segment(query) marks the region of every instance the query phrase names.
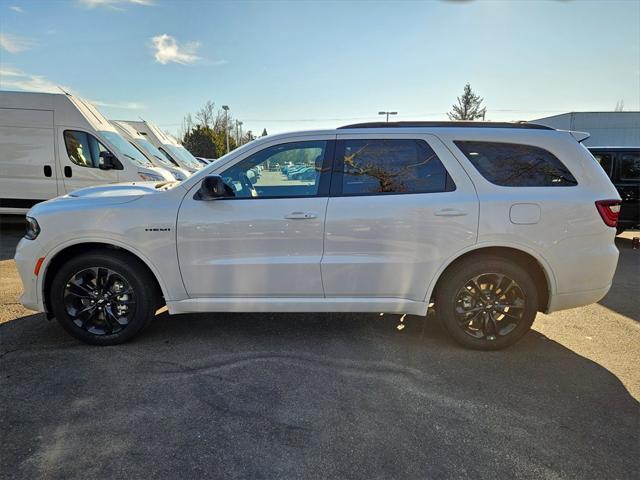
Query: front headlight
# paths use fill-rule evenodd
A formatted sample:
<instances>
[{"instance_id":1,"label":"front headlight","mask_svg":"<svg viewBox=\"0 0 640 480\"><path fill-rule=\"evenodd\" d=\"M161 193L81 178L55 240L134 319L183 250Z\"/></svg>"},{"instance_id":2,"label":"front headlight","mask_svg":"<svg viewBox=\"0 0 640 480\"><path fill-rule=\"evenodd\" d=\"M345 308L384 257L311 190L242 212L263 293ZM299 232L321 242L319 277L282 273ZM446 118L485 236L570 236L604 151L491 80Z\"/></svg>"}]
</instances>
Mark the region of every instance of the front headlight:
<instances>
[{"instance_id":1,"label":"front headlight","mask_svg":"<svg viewBox=\"0 0 640 480\"><path fill-rule=\"evenodd\" d=\"M36 239L40 232L40 227L36 219L28 216L26 216L26 231L24 237L29 240L33 240Z\"/></svg>"},{"instance_id":2,"label":"front headlight","mask_svg":"<svg viewBox=\"0 0 640 480\"><path fill-rule=\"evenodd\" d=\"M138 174L142 180L147 181L164 181L165 179L161 176L156 174L144 172L138 172Z\"/></svg>"}]
</instances>

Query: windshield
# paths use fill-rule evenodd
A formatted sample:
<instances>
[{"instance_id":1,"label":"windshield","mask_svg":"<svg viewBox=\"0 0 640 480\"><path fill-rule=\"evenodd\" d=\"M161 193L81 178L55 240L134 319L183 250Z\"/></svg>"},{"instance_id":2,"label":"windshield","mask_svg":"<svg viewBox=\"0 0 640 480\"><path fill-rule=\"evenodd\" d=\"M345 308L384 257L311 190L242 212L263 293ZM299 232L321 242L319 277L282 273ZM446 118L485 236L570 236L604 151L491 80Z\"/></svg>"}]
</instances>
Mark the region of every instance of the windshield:
<instances>
[{"instance_id":1,"label":"windshield","mask_svg":"<svg viewBox=\"0 0 640 480\"><path fill-rule=\"evenodd\" d=\"M158 162L167 167L174 167L176 166L173 162L166 158L164 154L153 145L152 143L145 139L140 138L136 138L135 141L139 146L149 154L154 156Z\"/></svg>"},{"instance_id":2,"label":"windshield","mask_svg":"<svg viewBox=\"0 0 640 480\"><path fill-rule=\"evenodd\" d=\"M151 162L138 150L118 133L109 131L100 131L99 134L110 143L123 155L128 158L136 164L143 167L149 167L153 166Z\"/></svg>"},{"instance_id":3,"label":"windshield","mask_svg":"<svg viewBox=\"0 0 640 480\"><path fill-rule=\"evenodd\" d=\"M199 170L202 166L199 161L192 156L186 149L176 146L168 144L163 145L173 154L177 157L192 169ZM188 152L187 156L184 152Z\"/></svg>"}]
</instances>

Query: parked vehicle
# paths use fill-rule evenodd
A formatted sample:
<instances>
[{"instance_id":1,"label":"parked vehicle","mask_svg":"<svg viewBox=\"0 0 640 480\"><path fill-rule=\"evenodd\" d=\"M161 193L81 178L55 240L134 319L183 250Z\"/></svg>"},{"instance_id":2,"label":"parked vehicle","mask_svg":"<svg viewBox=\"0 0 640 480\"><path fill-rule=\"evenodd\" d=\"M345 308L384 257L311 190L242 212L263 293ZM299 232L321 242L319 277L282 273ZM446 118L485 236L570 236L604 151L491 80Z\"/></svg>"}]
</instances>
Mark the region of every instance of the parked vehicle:
<instances>
[{"instance_id":1,"label":"parked vehicle","mask_svg":"<svg viewBox=\"0 0 640 480\"><path fill-rule=\"evenodd\" d=\"M192 173L182 168L178 164L173 162L158 150L148 139L141 135L132 127L124 122L116 121L109 121L123 137L131 143L139 150L156 166L166 169L174 176L176 180L181 181L190 176Z\"/></svg>"},{"instance_id":2,"label":"parked vehicle","mask_svg":"<svg viewBox=\"0 0 640 480\"><path fill-rule=\"evenodd\" d=\"M588 147L591 152L610 178L622 198L621 210L618 220L618 234L628 229L640 229L640 147Z\"/></svg>"},{"instance_id":3,"label":"parked vehicle","mask_svg":"<svg viewBox=\"0 0 640 480\"><path fill-rule=\"evenodd\" d=\"M202 163L190 154L183 146L178 143L176 139L161 130L151 122L143 121L120 121L119 119L118 123L124 123L129 125L137 131L141 135L148 139L165 157L173 163L192 173L196 172L203 167Z\"/></svg>"},{"instance_id":4,"label":"parked vehicle","mask_svg":"<svg viewBox=\"0 0 640 480\"><path fill-rule=\"evenodd\" d=\"M237 149L181 183L120 185L87 188L36 206L28 212L28 231L18 246L15 258L25 289L20 301L28 308L55 317L70 334L86 342L101 345L121 343L135 336L152 318L157 308L165 303L170 314L194 312L372 312L425 315L432 301L437 316L454 339L466 347L495 350L513 344L529 330L537 311L550 312L598 302L610 288L619 254L614 241L620 198L609 178L571 133L532 124L424 122L355 124L334 130L271 135ZM316 158L317 180L306 183L286 182L278 175L264 175L254 184L246 173L259 166L281 164L291 157Z\"/></svg>"},{"instance_id":5,"label":"parked vehicle","mask_svg":"<svg viewBox=\"0 0 640 480\"><path fill-rule=\"evenodd\" d=\"M23 214L36 203L70 192L79 188L94 185L127 181L148 181L175 180L166 169L156 167L143 155L121 137L100 112L90 103L78 97L66 94L57 94L1 91L0 99L0 213Z\"/></svg>"}]
</instances>

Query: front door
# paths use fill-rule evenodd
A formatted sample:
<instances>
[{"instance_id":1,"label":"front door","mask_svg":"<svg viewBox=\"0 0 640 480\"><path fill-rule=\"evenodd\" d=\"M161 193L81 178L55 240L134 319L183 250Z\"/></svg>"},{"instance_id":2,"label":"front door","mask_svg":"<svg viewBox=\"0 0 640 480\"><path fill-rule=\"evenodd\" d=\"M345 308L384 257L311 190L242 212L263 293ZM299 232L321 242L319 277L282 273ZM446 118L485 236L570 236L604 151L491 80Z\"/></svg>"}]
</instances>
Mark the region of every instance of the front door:
<instances>
[{"instance_id":1,"label":"front door","mask_svg":"<svg viewBox=\"0 0 640 480\"><path fill-rule=\"evenodd\" d=\"M58 131L59 138L58 147L60 163L60 171L57 177L63 179L64 188L67 193L80 188L96 185L118 182L118 170L114 169L108 170L102 170L98 168L99 156L101 152L109 150L94 136L88 132L60 127Z\"/></svg>"},{"instance_id":2,"label":"front door","mask_svg":"<svg viewBox=\"0 0 640 480\"><path fill-rule=\"evenodd\" d=\"M335 164L326 219L324 255L321 266L326 297L382 298L424 301L430 283L441 265L454 254L477 241L478 199L470 179L445 146L434 135L382 134L353 135L341 133L336 144Z\"/></svg>"},{"instance_id":3,"label":"front door","mask_svg":"<svg viewBox=\"0 0 640 480\"><path fill-rule=\"evenodd\" d=\"M177 225L177 240L180 269L187 292L192 297L323 297L320 266L323 250L324 223L328 197L333 141L334 136L323 136L286 143L274 143L248 155L231 165L223 165L217 172L235 193L233 197L206 201L194 199L194 195L200 185L194 186L185 198L180 208Z\"/></svg>"}]
</instances>

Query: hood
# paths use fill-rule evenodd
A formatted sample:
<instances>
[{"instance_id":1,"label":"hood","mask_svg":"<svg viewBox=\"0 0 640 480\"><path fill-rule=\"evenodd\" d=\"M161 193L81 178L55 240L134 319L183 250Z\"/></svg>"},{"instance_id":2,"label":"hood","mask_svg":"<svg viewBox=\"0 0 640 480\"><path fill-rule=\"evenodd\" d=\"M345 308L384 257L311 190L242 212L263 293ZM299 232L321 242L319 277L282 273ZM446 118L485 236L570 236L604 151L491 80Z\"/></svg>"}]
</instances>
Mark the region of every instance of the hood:
<instances>
[{"instance_id":1,"label":"hood","mask_svg":"<svg viewBox=\"0 0 640 480\"><path fill-rule=\"evenodd\" d=\"M125 201L130 201L139 196L158 193L158 191L155 187L158 182L129 182L127 183L110 184L104 185L87 187L76 190L60 198L108 198L121 197Z\"/></svg>"}]
</instances>

